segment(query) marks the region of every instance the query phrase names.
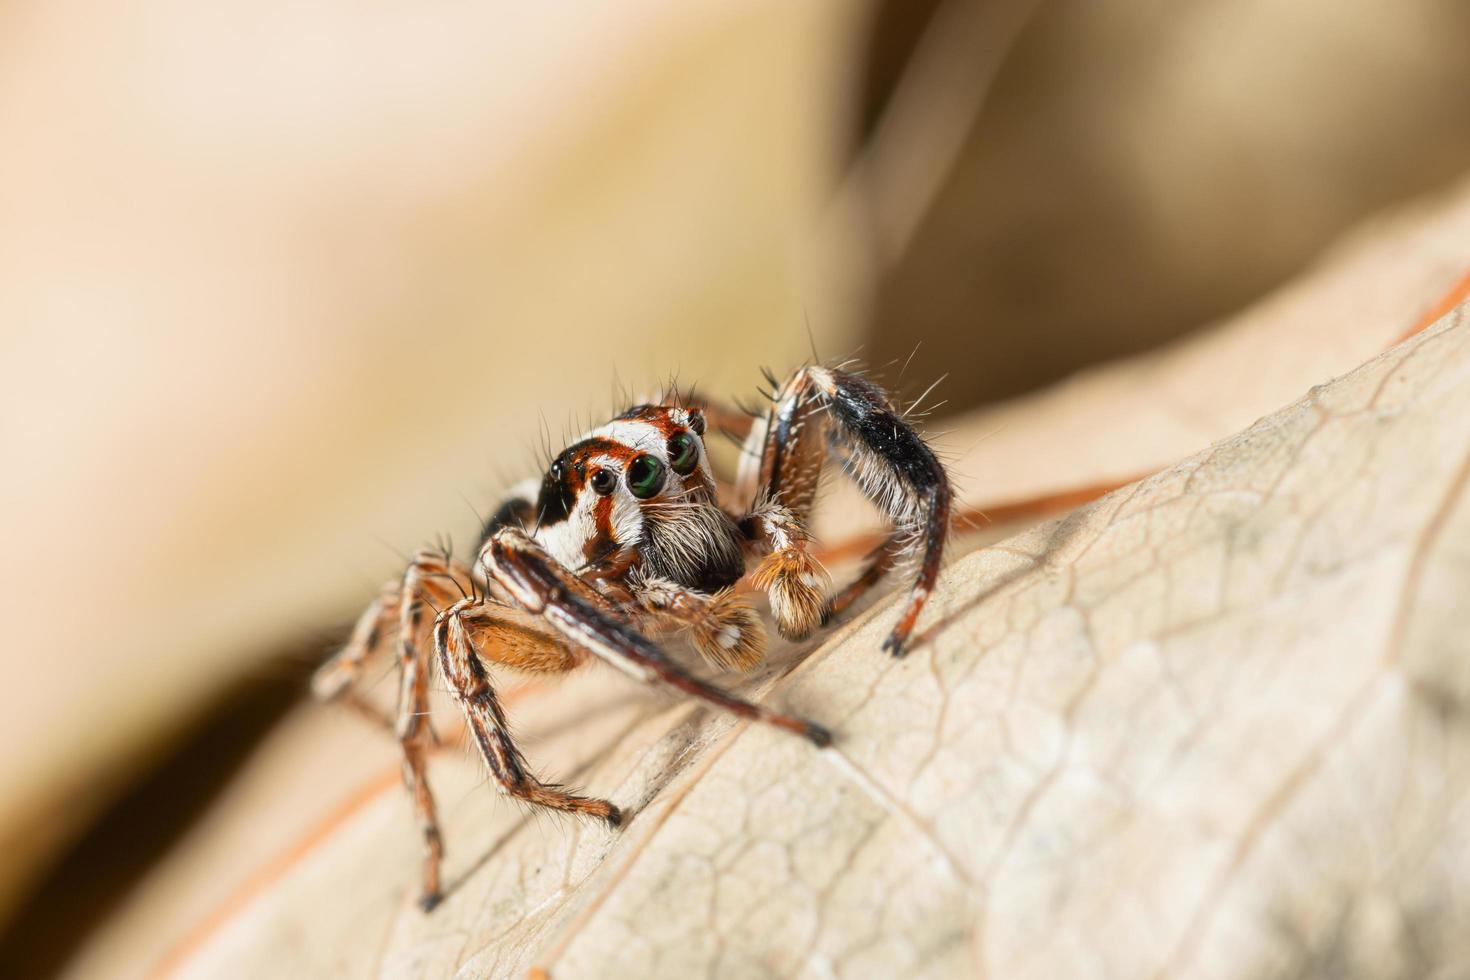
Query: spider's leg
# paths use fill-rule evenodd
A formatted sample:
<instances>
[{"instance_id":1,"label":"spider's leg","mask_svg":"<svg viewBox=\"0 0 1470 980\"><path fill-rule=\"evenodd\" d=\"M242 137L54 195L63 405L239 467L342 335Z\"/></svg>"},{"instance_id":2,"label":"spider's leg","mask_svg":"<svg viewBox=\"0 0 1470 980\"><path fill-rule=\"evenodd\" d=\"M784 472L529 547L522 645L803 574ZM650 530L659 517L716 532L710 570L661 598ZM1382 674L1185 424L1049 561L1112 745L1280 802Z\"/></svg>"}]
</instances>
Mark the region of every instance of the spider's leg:
<instances>
[{"instance_id":1,"label":"spider's leg","mask_svg":"<svg viewBox=\"0 0 1470 980\"><path fill-rule=\"evenodd\" d=\"M474 588L469 567L447 559L440 552L420 551L403 577L386 585L357 621L347 643L313 674L311 685L314 696L323 701L340 701L375 724L389 731L395 728L394 719L361 693L359 687L368 667L390 649L390 640L402 616L402 601L406 584L411 581L413 588L428 592L440 606L445 606Z\"/></svg>"},{"instance_id":2,"label":"spider's leg","mask_svg":"<svg viewBox=\"0 0 1470 980\"><path fill-rule=\"evenodd\" d=\"M669 628L687 631L694 646L705 659L724 669L752 670L764 660L766 637L759 617L750 606L730 589L724 589L712 595L692 590L666 579L648 577L631 582L631 597L644 614L643 618L656 628Z\"/></svg>"},{"instance_id":3,"label":"spider's leg","mask_svg":"<svg viewBox=\"0 0 1470 980\"><path fill-rule=\"evenodd\" d=\"M822 621L824 625L842 614L871 589L876 586L893 567L906 545L902 535L892 534L868 554L864 568L846 587L828 598L822 614Z\"/></svg>"},{"instance_id":4,"label":"spider's leg","mask_svg":"<svg viewBox=\"0 0 1470 980\"><path fill-rule=\"evenodd\" d=\"M901 540L917 542L921 550L920 568L907 605L883 647L899 657L937 580L948 526L952 495L947 475L938 458L881 389L862 377L834 368L808 366L795 373L780 389L766 419L756 500L776 501L786 506L798 521L806 521L813 504L823 461L834 448L844 459L846 471L892 524Z\"/></svg>"},{"instance_id":5,"label":"spider's leg","mask_svg":"<svg viewBox=\"0 0 1470 980\"><path fill-rule=\"evenodd\" d=\"M429 665L425 609L431 598L444 605L468 586L468 571L438 554L421 550L405 572L399 606L399 640L400 694L396 732L403 754L402 774L424 840L424 862L420 903L426 911L432 909L440 897L440 868L443 852L434 799L427 780L426 766L428 747L435 741L429 721L428 683Z\"/></svg>"},{"instance_id":6,"label":"spider's leg","mask_svg":"<svg viewBox=\"0 0 1470 980\"><path fill-rule=\"evenodd\" d=\"M367 666L387 650L386 638L392 623L397 619L402 583L395 581L384 586L380 594L358 618L347 644L314 672L311 683L313 693L319 700L328 701L340 699L362 713L386 727L391 728L391 720L358 695L353 687L362 677Z\"/></svg>"},{"instance_id":7,"label":"spider's leg","mask_svg":"<svg viewBox=\"0 0 1470 980\"><path fill-rule=\"evenodd\" d=\"M461 707L484 760L502 792L537 806L599 818L616 827L622 817L617 807L604 800L579 796L540 781L529 772L526 761L514 743L506 719L480 655L526 669L552 672L572 669L585 659L554 635L512 608L462 599L439 616L433 630L434 645L444 677Z\"/></svg>"},{"instance_id":8,"label":"spider's leg","mask_svg":"<svg viewBox=\"0 0 1470 980\"><path fill-rule=\"evenodd\" d=\"M560 565L527 535L515 529L504 529L492 538L480 556L489 578L499 583L523 609L538 615L567 640L645 682L659 682L744 718L766 722L805 737L821 747L830 743L830 733L815 724L740 699L685 672L665 656L657 646L629 625L627 618L610 606L602 596Z\"/></svg>"},{"instance_id":9,"label":"spider's leg","mask_svg":"<svg viewBox=\"0 0 1470 980\"><path fill-rule=\"evenodd\" d=\"M315 672L312 683L313 692L323 700L341 699L379 723L394 730L403 754L402 775L424 838L424 857L422 903L428 909L438 900L442 842L438 828L433 797L426 779L427 748L437 740L428 719L427 638L423 610L427 601L444 607L475 588L469 568L439 553L421 550L409 565L400 582L388 584L359 619L345 648ZM401 680L396 724L392 722L354 690L367 664L388 647L387 639L395 619L398 625L398 659Z\"/></svg>"}]
</instances>

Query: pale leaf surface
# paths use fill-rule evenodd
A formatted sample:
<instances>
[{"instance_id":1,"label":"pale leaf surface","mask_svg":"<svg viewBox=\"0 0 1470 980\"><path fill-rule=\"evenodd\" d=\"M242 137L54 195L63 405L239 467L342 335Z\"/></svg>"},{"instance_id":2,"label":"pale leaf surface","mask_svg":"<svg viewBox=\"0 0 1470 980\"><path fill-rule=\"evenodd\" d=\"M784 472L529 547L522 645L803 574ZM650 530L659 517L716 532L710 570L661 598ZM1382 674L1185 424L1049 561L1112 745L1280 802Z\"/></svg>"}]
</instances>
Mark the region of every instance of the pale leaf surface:
<instances>
[{"instance_id":1,"label":"pale leaf surface","mask_svg":"<svg viewBox=\"0 0 1470 980\"><path fill-rule=\"evenodd\" d=\"M1376 973L1448 961L1463 930L1464 822L1462 617L1469 518L1457 502L1470 435L1470 359L1461 309L1438 328L1206 451L1070 517L954 562L915 655L898 665L878 653L887 607L840 631L789 674L756 678L750 692L828 722L841 734L835 750L820 754L793 740L654 698L596 671L520 698L514 713L539 767L635 811L622 834L527 815L494 799L472 759L449 750L434 767L449 843L450 899L427 919L411 905L416 843L391 765L392 744L335 714L308 710L277 733L218 807L76 964L82 974L159 957L190 975L502 974L543 964L559 976L701 970L735 973L803 969L811 975L976 970L1044 976L1106 967L1127 974L1184 966L1207 974L1345 963ZM1453 278L1443 221L1396 229L1399 255L1437 237L1441 247L1376 279L1351 263L1318 274L1320 297L1401 296L1378 317L1342 315L1339 343L1366 344L1357 331L1395 334L1435 299L1411 291ZM1305 306L1263 333L1286 346L1286 324L1311 321Z\"/></svg>"},{"instance_id":2,"label":"pale leaf surface","mask_svg":"<svg viewBox=\"0 0 1470 980\"><path fill-rule=\"evenodd\" d=\"M634 818L618 835L489 806L473 765L438 767L453 857L450 899L431 917L418 913L404 882L415 856L399 799L386 793L362 806L178 962L184 975L506 975L541 965L557 976L806 973L813 975L1144 975L1164 969L1210 976L1343 965L1366 974L1423 973L1467 953L1470 742L1463 598L1470 570L1470 331L1463 306L1435 328L1204 452L1071 515L959 560L947 573L921 641L902 663L878 654L889 608L868 615L784 675L760 684L760 697L829 722L840 735L830 751L681 705L661 711L590 674L538 714L536 750L589 788L628 805Z\"/></svg>"}]
</instances>

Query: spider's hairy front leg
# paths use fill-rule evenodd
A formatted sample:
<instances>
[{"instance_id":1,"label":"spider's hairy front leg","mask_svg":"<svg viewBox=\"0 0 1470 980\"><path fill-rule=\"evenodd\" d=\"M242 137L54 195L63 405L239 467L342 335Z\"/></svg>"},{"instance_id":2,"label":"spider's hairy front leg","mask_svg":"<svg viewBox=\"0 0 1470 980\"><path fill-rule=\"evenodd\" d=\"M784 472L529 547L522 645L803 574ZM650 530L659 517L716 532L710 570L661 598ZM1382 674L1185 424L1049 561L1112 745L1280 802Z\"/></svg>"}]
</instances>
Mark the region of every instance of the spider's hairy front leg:
<instances>
[{"instance_id":1,"label":"spider's hairy front leg","mask_svg":"<svg viewBox=\"0 0 1470 980\"><path fill-rule=\"evenodd\" d=\"M513 609L494 602L466 599L454 604L437 618L433 633L435 650L443 673L466 718L472 734L501 792L535 805L597 818L616 826L622 818L619 809L608 801L575 795L531 776L526 761L512 740L509 727L480 655L525 669L549 672L571 670L585 659L558 638Z\"/></svg>"},{"instance_id":2,"label":"spider's hairy front leg","mask_svg":"<svg viewBox=\"0 0 1470 980\"><path fill-rule=\"evenodd\" d=\"M801 523L788 507L769 499L757 504L753 510L741 520L740 526L750 540L762 542L768 552L751 576L751 585L768 594L772 611L781 634L791 640L802 640L821 624L825 606L824 598L830 579L825 569L807 549L810 539Z\"/></svg>"},{"instance_id":3,"label":"spider's hairy front leg","mask_svg":"<svg viewBox=\"0 0 1470 980\"><path fill-rule=\"evenodd\" d=\"M952 493L946 471L934 453L879 387L862 377L836 368L809 366L797 371L779 390L764 425L751 434L762 441L758 492L789 507L799 521L806 519L813 504L822 463L828 451L835 450L843 457L846 472L892 524L897 540L915 542L921 550L920 568L907 605L883 646L899 657L937 580L949 521ZM864 579L883 571L881 566L864 573Z\"/></svg>"},{"instance_id":4,"label":"spider's hairy front leg","mask_svg":"<svg viewBox=\"0 0 1470 980\"><path fill-rule=\"evenodd\" d=\"M551 557L527 535L516 529L503 529L492 538L480 555L488 578L500 584L521 607L537 615L570 642L642 681L661 683L742 717L761 721L803 736L819 746L830 744L830 733L816 724L742 700L683 671L654 644L630 626L627 617L610 605L606 599Z\"/></svg>"},{"instance_id":5,"label":"spider's hairy front leg","mask_svg":"<svg viewBox=\"0 0 1470 980\"><path fill-rule=\"evenodd\" d=\"M711 595L695 591L665 579L639 576L629 582L630 595L654 627L687 630L693 645L706 660L723 669L752 670L764 660L766 638L760 619L754 610L731 589L724 589Z\"/></svg>"}]
</instances>

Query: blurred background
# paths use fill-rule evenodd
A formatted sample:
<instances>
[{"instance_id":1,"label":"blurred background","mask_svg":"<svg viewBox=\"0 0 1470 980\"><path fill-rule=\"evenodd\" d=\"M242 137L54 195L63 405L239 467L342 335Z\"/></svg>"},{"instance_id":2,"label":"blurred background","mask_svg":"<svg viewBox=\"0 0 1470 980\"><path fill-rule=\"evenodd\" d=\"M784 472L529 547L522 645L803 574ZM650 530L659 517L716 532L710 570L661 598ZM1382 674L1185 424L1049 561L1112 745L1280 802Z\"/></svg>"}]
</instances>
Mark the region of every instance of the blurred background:
<instances>
[{"instance_id":1,"label":"blurred background","mask_svg":"<svg viewBox=\"0 0 1470 980\"><path fill-rule=\"evenodd\" d=\"M54 973L221 786L404 553L446 531L468 545L476 516L566 434L673 375L714 394L748 396L765 364L782 374L817 350L830 359L856 353L911 397L941 377L942 415L1031 391L1086 366L1165 343L1238 308L1294 275L1363 216L1445 186L1470 170L1470 6L1456 0L1298 0L1292 3L1016 0L410 4L20 0L0 11L0 577L5 626L0 799L0 974Z\"/></svg>"}]
</instances>

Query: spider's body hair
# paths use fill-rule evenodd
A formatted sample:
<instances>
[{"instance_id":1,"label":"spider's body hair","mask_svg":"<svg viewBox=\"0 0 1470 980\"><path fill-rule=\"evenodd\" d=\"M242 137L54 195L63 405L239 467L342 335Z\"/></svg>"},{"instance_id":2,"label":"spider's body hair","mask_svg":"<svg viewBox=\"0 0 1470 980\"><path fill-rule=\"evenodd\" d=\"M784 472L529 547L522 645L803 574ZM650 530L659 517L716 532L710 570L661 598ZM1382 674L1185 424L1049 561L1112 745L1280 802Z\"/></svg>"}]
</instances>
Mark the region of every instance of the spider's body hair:
<instances>
[{"instance_id":1,"label":"spider's body hair","mask_svg":"<svg viewBox=\"0 0 1470 980\"><path fill-rule=\"evenodd\" d=\"M734 520L722 509L711 503L675 501L645 505L639 546L644 565L650 573L702 592L712 592L734 585L745 573L743 538Z\"/></svg>"}]
</instances>

